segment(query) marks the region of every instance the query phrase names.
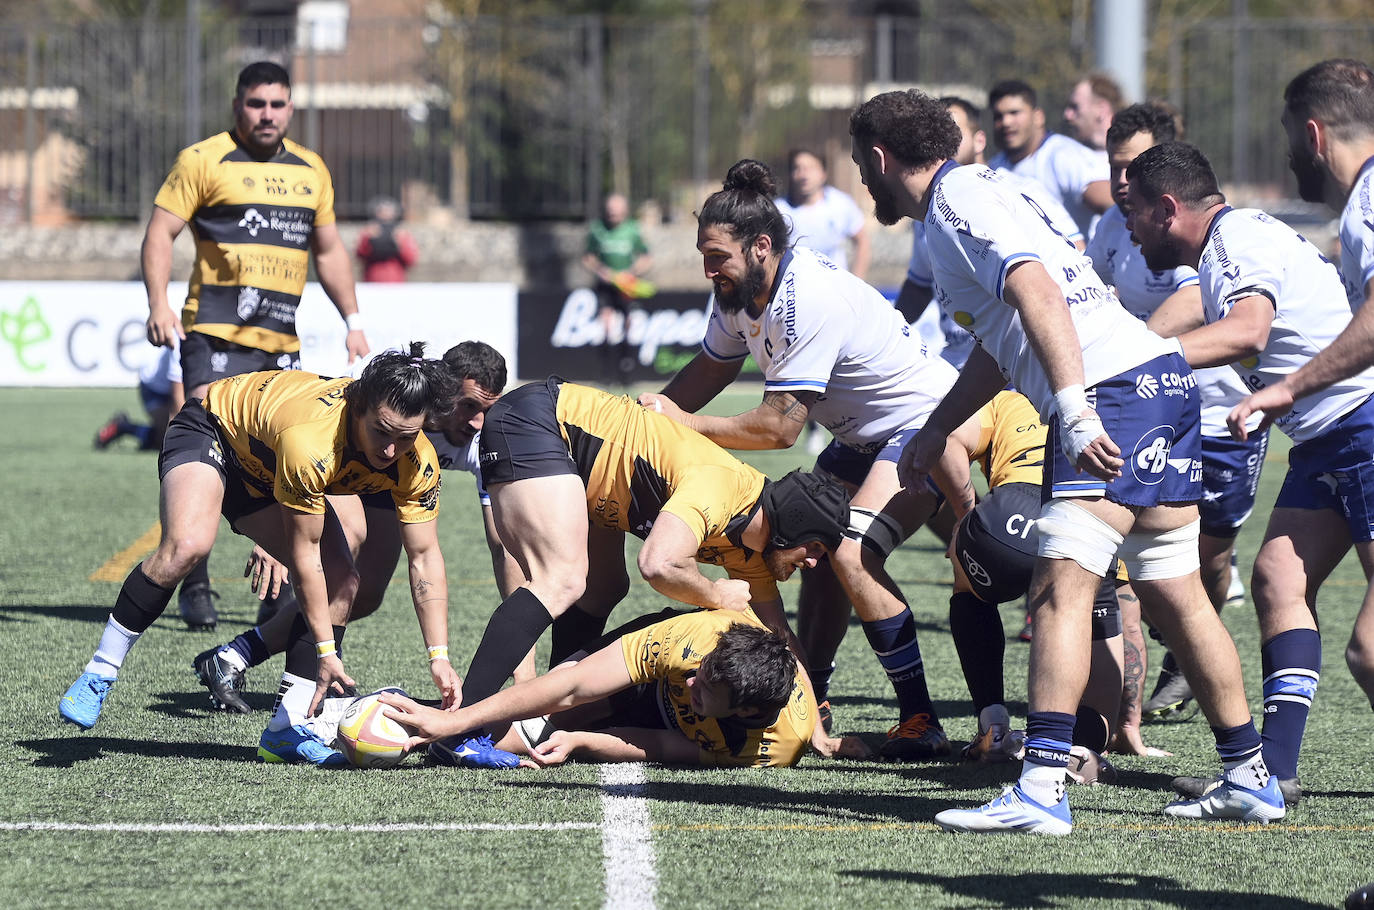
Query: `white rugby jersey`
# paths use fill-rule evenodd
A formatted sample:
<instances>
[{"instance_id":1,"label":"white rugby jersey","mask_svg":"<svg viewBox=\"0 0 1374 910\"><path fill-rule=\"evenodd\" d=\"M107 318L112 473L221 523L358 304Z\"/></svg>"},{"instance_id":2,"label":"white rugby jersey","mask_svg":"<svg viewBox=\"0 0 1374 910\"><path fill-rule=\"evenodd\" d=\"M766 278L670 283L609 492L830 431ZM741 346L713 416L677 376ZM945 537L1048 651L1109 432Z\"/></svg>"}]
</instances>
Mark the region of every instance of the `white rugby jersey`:
<instances>
[{"instance_id":1,"label":"white rugby jersey","mask_svg":"<svg viewBox=\"0 0 1374 910\"><path fill-rule=\"evenodd\" d=\"M828 185L823 188L821 201L813 204L794 207L785 196L776 199L775 204L788 223L790 242L822 253L842 269L848 269L848 241L864 227L865 218L857 203L846 193Z\"/></svg>"},{"instance_id":2,"label":"white rugby jersey","mask_svg":"<svg viewBox=\"0 0 1374 910\"><path fill-rule=\"evenodd\" d=\"M457 470L469 472L476 478L476 484L479 501L485 506L490 504L490 497L483 484L479 467L479 453L480 431L475 434L469 446L459 447L449 442L442 432L424 431L436 451L440 465L443 470Z\"/></svg>"},{"instance_id":3,"label":"white rugby jersey","mask_svg":"<svg viewBox=\"0 0 1374 910\"><path fill-rule=\"evenodd\" d=\"M1086 251L1102 281L1114 288L1123 308L1142 321L1147 321L1165 300L1178 290L1199 283L1197 272L1187 265L1161 272L1149 269L1139 248L1131 241L1124 214L1115 206L1102 216ZM1209 438L1230 436L1226 420L1230 410L1249 392L1230 366L1194 369L1201 400L1201 433ZM1257 426L1262 415L1255 414L1249 424L1251 430Z\"/></svg>"},{"instance_id":4,"label":"white rugby jersey","mask_svg":"<svg viewBox=\"0 0 1374 910\"><path fill-rule=\"evenodd\" d=\"M1048 420L1053 410L1053 391L1022 327L1018 311L1003 302L1005 276L1011 267L1025 261L1040 261L1063 293L1082 348L1085 383L1088 387L1178 348L1176 341L1161 339L1125 311L1097 277L1090 261L1056 234L1023 197L1000 173L979 165L957 167L949 163L935 175L929 210L925 220L937 299L952 319L976 337L1017 389L1034 402L1043 420Z\"/></svg>"},{"instance_id":5,"label":"white rugby jersey","mask_svg":"<svg viewBox=\"0 0 1374 910\"><path fill-rule=\"evenodd\" d=\"M1362 167L1349 195L1340 220L1340 232L1341 249L1340 272L1352 314L1365 302L1367 284L1374 278L1374 197L1374 158L1370 158Z\"/></svg>"},{"instance_id":6,"label":"white rugby jersey","mask_svg":"<svg viewBox=\"0 0 1374 910\"><path fill-rule=\"evenodd\" d=\"M714 300L702 348L713 359L730 362L752 355L764 373L766 391L813 391L821 394L809 414L844 444L866 452L875 449L901 428L921 425L958 376L952 365L930 354L892 305L879 292L814 251L798 247L783 253L768 305L757 319L745 310L726 314Z\"/></svg>"},{"instance_id":7,"label":"white rugby jersey","mask_svg":"<svg viewBox=\"0 0 1374 910\"><path fill-rule=\"evenodd\" d=\"M1209 227L1199 265L1205 319L1209 324L1225 317L1236 300L1257 294L1273 302L1275 314L1264 350L1256 357L1246 358L1232 365L1248 388L1259 389L1278 382L1304 365L1343 330L1352 316L1336 268L1299 234L1259 210L1227 208L1220 209ZM1294 408L1275 423L1297 443L1321 436L1328 427L1374 393L1374 368L1295 402Z\"/></svg>"},{"instance_id":8,"label":"white rugby jersey","mask_svg":"<svg viewBox=\"0 0 1374 910\"><path fill-rule=\"evenodd\" d=\"M1083 236L1089 236L1096 213L1082 201L1083 192L1090 183L1108 180L1110 175L1105 155L1061 134L1047 133L1040 146L1031 154L1012 165L1004 152L993 157L987 165L995 170L1006 170L1037 181L1071 214Z\"/></svg>"}]
</instances>

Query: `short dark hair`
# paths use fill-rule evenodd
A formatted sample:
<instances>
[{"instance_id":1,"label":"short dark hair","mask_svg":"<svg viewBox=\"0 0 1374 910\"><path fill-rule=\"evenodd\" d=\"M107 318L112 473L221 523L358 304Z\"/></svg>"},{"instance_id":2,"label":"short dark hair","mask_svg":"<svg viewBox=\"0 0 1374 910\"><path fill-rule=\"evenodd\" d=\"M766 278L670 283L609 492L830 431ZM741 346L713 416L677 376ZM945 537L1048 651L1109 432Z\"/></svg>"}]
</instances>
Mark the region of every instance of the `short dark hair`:
<instances>
[{"instance_id":1,"label":"short dark hair","mask_svg":"<svg viewBox=\"0 0 1374 910\"><path fill-rule=\"evenodd\" d=\"M236 97L241 97L248 91L260 85L269 84L281 84L289 90L291 86L290 77L286 69L276 63L269 61L258 61L248 65L241 70L238 76L236 88Z\"/></svg>"},{"instance_id":2,"label":"short dark hair","mask_svg":"<svg viewBox=\"0 0 1374 910\"><path fill-rule=\"evenodd\" d=\"M752 159L743 159L731 167L727 173L722 189L710 195L697 215L699 228L714 226L725 226L735 240L748 248L759 236L770 236L774 250L780 252L787 249L790 231L787 221L778 210L773 200L777 193L777 185L770 169L762 162Z\"/></svg>"},{"instance_id":3,"label":"short dark hair","mask_svg":"<svg viewBox=\"0 0 1374 910\"><path fill-rule=\"evenodd\" d=\"M443 361L428 359L423 356L425 346L424 342L410 342L409 352L387 351L372 358L358 379L344 389L345 401L354 413L361 413L385 404L406 418L424 414L430 418L444 417L453 410L460 382Z\"/></svg>"},{"instance_id":4,"label":"short dark hair","mask_svg":"<svg viewBox=\"0 0 1374 910\"><path fill-rule=\"evenodd\" d=\"M1177 131L1177 122L1173 112L1153 101L1130 105L1115 114L1106 134L1106 141L1109 149L1124 143L1139 133L1149 133L1155 144L1174 141L1179 138Z\"/></svg>"},{"instance_id":5,"label":"short dark hair","mask_svg":"<svg viewBox=\"0 0 1374 910\"><path fill-rule=\"evenodd\" d=\"M714 648L703 657L697 674L712 685L721 684L731 691L731 708L746 708L761 712L779 711L786 706L792 696L797 665L784 637L768 629L740 622L733 625L721 633Z\"/></svg>"},{"instance_id":6,"label":"short dark hair","mask_svg":"<svg viewBox=\"0 0 1374 910\"><path fill-rule=\"evenodd\" d=\"M1001 80L990 89L988 99L988 106L992 107L1003 98L1012 96L1019 97L1025 100L1031 108L1039 108L1037 92L1025 81L1018 79Z\"/></svg>"},{"instance_id":7,"label":"short dark hair","mask_svg":"<svg viewBox=\"0 0 1374 910\"><path fill-rule=\"evenodd\" d=\"M880 144L892 152L900 164L911 169L923 168L945 159L952 159L957 152L962 136L943 102L914 89L903 91L890 91L875 96L858 107L850 117L850 133L861 146Z\"/></svg>"},{"instance_id":8,"label":"short dark hair","mask_svg":"<svg viewBox=\"0 0 1374 910\"><path fill-rule=\"evenodd\" d=\"M1093 71L1081 80L1087 82L1091 92L1094 96L1107 101L1114 112L1123 108L1124 93L1119 83L1112 76L1100 71Z\"/></svg>"},{"instance_id":9,"label":"short dark hair","mask_svg":"<svg viewBox=\"0 0 1374 910\"><path fill-rule=\"evenodd\" d=\"M809 155L817 160L820 164L822 168L828 171L828 163L825 155L821 152L809 147L796 147L788 151L787 159L789 170L795 163L795 159L800 155Z\"/></svg>"},{"instance_id":10,"label":"short dark hair","mask_svg":"<svg viewBox=\"0 0 1374 910\"><path fill-rule=\"evenodd\" d=\"M461 385L462 380L472 379L487 392L497 395L502 393L507 380L507 366L503 355L491 346L483 342L474 340L462 342L446 351L442 359Z\"/></svg>"},{"instance_id":11,"label":"short dark hair","mask_svg":"<svg viewBox=\"0 0 1374 910\"><path fill-rule=\"evenodd\" d=\"M1201 151L1188 143L1174 141L1159 144L1141 154L1127 167L1126 176L1132 188L1147 200L1154 202L1167 193L1191 208L1207 207L1225 201L1210 163Z\"/></svg>"},{"instance_id":12,"label":"short dark hair","mask_svg":"<svg viewBox=\"0 0 1374 910\"><path fill-rule=\"evenodd\" d=\"M1374 71L1363 62L1352 59L1332 59L1318 63L1300 73L1291 80L1284 92L1285 107L1301 120L1318 119L1342 139L1368 135L1374 130Z\"/></svg>"},{"instance_id":13,"label":"short dark hair","mask_svg":"<svg viewBox=\"0 0 1374 910\"><path fill-rule=\"evenodd\" d=\"M964 114L971 127L976 130L981 129L980 122L982 113L981 109L962 97L951 95L939 97L938 101L947 110L952 107L958 107Z\"/></svg>"}]
</instances>

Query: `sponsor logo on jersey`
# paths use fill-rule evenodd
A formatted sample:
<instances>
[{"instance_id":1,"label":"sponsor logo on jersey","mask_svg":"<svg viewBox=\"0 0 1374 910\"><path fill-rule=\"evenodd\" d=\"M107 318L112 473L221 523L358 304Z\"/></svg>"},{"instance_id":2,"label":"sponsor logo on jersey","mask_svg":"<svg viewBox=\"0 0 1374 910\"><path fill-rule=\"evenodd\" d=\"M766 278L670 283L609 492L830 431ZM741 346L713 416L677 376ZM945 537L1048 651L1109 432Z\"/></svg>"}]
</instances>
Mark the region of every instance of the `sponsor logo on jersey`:
<instances>
[{"instance_id":1,"label":"sponsor logo on jersey","mask_svg":"<svg viewBox=\"0 0 1374 910\"><path fill-rule=\"evenodd\" d=\"M965 571L971 581L977 584L985 587L991 585L991 579L990 575L987 571L971 554L965 553L964 555Z\"/></svg>"},{"instance_id":2,"label":"sponsor logo on jersey","mask_svg":"<svg viewBox=\"0 0 1374 910\"><path fill-rule=\"evenodd\" d=\"M269 222L259 214L256 208L249 208L238 224L239 227L243 228L248 232L250 236L256 238L259 230L268 226Z\"/></svg>"},{"instance_id":3,"label":"sponsor logo on jersey","mask_svg":"<svg viewBox=\"0 0 1374 910\"><path fill-rule=\"evenodd\" d=\"M291 187L293 192L300 195L313 195L313 188L305 181L299 181Z\"/></svg>"},{"instance_id":4,"label":"sponsor logo on jersey","mask_svg":"<svg viewBox=\"0 0 1374 910\"><path fill-rule=\"evenodd\" d=\"M261 298L261 293L254 287L244 287L239 290L237 309L237 314L241 321L248 321L257 313Z\"/></svg>"},{"instance_id":5,"label":"sponsor logo on jersey","mask_svg":"<svg viewBox=\"0 0 1374 910\"><path fill-rule=\"evenodd\" d=\"M957 311L952 314L954 322L965 329L970 328L974 323L974 317L966 311Z\"/></svg>"},{"instance_id":6,"label":"sponsor logo on jersey","mask_svg":"<svg viewBox=\"0 0 1374 910\"><path fill-rule=\"evenodd\" d=\"M211 371L218 373L222 373L226 372L228 365L228 354L224 352L213 352L210 359Z\"/></svg>"}]
</instances>

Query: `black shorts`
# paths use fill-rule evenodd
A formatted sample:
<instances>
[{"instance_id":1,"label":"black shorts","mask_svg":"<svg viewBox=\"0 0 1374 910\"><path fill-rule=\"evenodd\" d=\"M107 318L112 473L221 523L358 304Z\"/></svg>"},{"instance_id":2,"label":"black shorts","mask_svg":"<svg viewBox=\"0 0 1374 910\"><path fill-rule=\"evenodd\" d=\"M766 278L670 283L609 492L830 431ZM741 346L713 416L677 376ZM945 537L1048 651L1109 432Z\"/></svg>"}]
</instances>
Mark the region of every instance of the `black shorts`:
<instances>
[{"instance_id":1,"label":"black shorts","mask_svg":"<svg viewBox=\"0 0 1374 910\"><path fill-rule=\"evenodd\" d=\"M489 489L496 484L534 478L579 473L559 428L556 413L557 399L562 380L552 377L545 381L528 384L503 396L486 414L480 436L479 463L484 486Z\"/></svg>"},{"instance_id":2,"label":"black shorts","mask_svg":"<svg viewBox=\"0 0 1374 910\"><path fill-rule=\"evenodd\" d=\"M184 389L191 390L219 379L252 372L301 368L299 352L268 352L235 344L200 332L190 331L180 345Z\"/></svg>"},{"instance_id":3,"label":"black shorts","mask_svg":"<svg viewBox=\"0 0 1374 910\"><path fill-rule=\"evenodd\" d=\"M1040 513L1040 487L1031 484L1015 483L993 488L959 527L954 552L976 596L986 603L1001 604L1024 596L1029 587L1037 555L1038 542L1034 524ZM1102 640L1122 634L1115 568L1103 580L1093 605L1093 640Z\"/></svg>"},{"instance_id":4,"label":"black shorts","mask_svg":"<svg viewBox=\"0 0 1374 910\"><path fill-rule=\"evenodd\" d=\"M271 505L276 501L270 497L253 496L247 490L230 448L224 440L214 420L204 408L201 399L187 399L182 409L170 422L159 457L159 478L163 479L170 470L185 463L197 462L209 465L217 470L224 485L221 513L233 526L238 519Z\"/></svg>"}]
</instances>

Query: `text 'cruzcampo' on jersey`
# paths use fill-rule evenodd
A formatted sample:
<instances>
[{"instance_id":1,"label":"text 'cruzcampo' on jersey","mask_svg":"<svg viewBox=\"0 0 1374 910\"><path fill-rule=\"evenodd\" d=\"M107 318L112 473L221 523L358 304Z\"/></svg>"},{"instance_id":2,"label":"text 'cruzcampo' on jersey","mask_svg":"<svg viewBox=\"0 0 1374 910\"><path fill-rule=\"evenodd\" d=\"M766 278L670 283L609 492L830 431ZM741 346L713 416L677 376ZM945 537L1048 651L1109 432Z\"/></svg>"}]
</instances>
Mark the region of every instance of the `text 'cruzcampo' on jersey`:
<instances>
[{"instance_id":1,"label":"text 'cruzcampo' on jersey","mask_svg":"<svg viewBox=\"0 0 1374 910\"><path fill-rule=\"evenodd\" d=\"M1224 208L1213 218L1205 241L1199 265L1205 321L1211 324L1225 317L1237 301L1252 296L1266 297L1275 310L1265 347L1257 356L1247 357L1231 365L1246 386L1254 391L1275 383L1301 367L1335 339L1350 321L1351 313L1339 275L1333 265L1311 244L1290 228L1260 210ZM1298 400L1290 412L1277 419L1275 424L1296 443L1317 437L1374 392L1374 369L1367 369L1318 393Z\"/></svg>"},{"instance_id":2,"label":"text 'cruzcampo' on jersey","mask_svg":"<svg viewBox=\"0 0 1374 910\"><path fill-rule=\"evenodd\" d=\"M1090 261L1060 236L1015 187L998 173L978 164L960 167L950 163L939 169L932 182L931 202L925 221L937 300L954 321L975 336L1016 388L1031 400L1043 420L1049 420L1054 397L1042 365L1032 350L1017 311L1003 301L1006 277L1013 268L1025 262L1039 262L1064 295L1082 351L1085 385L1089 387L1164 354L1178 352L1177 342L1160 338L1124 310L1098 277Z\"/></svg>"},{"instance_id":3,"label":"text 'cruzcampo' on jersey","mask_svg":"<svg viewBox=\"0 0 1374 910\"><path fill-rule=\"evenodd\" d=\"M715 718L697 716L691 705L686 678L697 670L704 656L714 649L720 634L736 623L765 627L751 610L737 611L700 611L672 618L621 637L622 655L632 683L657 685L660 707L669 725L700 745L701 764L725 766L793 766L805 753L817 719L816 702L807 694L798 666L788 704L772 718L750 722L737 717Z\"/></svg>"},{"instance_id":4,"label":"text 'cruzcampo' on jersey","mask_svg":"<svg viewBox=\"0 0 1374 910\"><path fill-rule=\"evenodd\" d=\"M760 554L735 545L727 535L748 523L767 478L705 437L659 413L649 411L630 398L571 383L560 386L555 416L586 490L589 517L593 524L646 537L661 513L672 514L683 521L700 542L696 561L722 566L730 577L748 581L754 602L778 598L777 585Z\"/></svg>"},{"instance_id":5,"label":"text 'cruzcampo' on jersey","mask_svg":"<svg viewBox=\"0 0 1374 910\"><path fill-rule=\"evenodd\" d=\"M1340 272L1352 312L1357 310L1364 304L1370 282L1374 280L1374 158L1363 165L1349 196L1341 217L1339 230L1341 245Z\"/></svg>"},{"instance_id":6,"label":"text 'cruzcampo' on jersey","mask_svg":"<svg viewBox=\"0 0 1374 910\"><path fill-rule=\"evenodd\" d=\"M183 327L240 345L269 352L292 352L300 350L295 324L296 311L306 282L311 236L316 227L334 223L334 193L329 172L318 155L287 139L278 154L263 162L252 157L229 130L182 150L155 199L155 205L191 224L196 243L196 255L183 314Z\"/></svg>"},{"instance_id":7,"label":"text 'cruzcampo' on jersey","mask_svg":"<svg viewBox=\"0 0 1374 910\"><path fill-rule=\"evenodd\" d=\"M343 392L353 379L330 379L300 371L272 371L244 374L211 383L203 403L227 441L234 472L252 495L273 499L290 509L311 514L324 514L326 495L360 495L391 493L400 522L421 523L437 518L442 474L434 449L422 433L413 448L384 470L374 470L351 440L350 416Z\"/></svg>"}]
</instances>

